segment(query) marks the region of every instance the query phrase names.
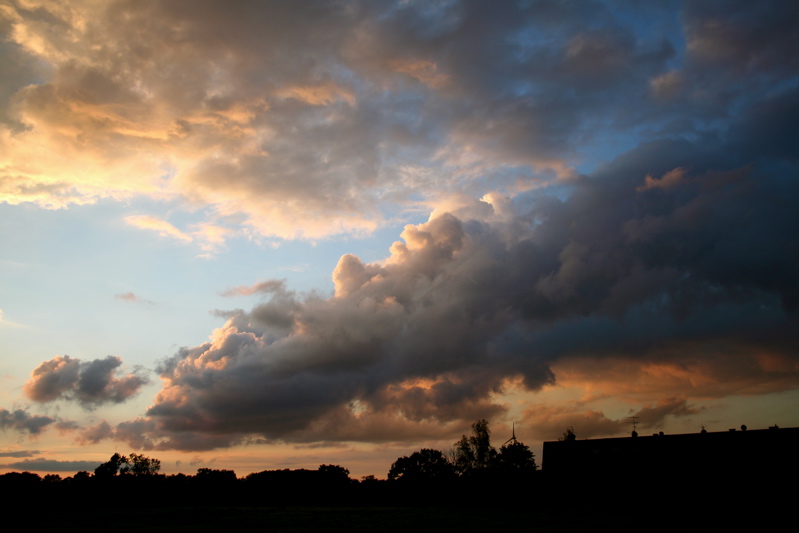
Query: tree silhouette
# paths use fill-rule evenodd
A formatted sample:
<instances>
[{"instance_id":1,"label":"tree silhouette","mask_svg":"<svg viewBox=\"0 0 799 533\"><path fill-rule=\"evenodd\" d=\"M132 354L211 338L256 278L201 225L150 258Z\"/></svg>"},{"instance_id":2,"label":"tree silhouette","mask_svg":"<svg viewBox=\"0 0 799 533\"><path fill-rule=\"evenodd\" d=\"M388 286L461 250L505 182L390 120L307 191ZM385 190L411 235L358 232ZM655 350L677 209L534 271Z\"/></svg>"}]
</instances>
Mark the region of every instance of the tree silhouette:
<instances>
[{"instance_id":1,"label":"tree silhouette","mask_svg":"<svg viewBox=\"0 0 799 533\"><path fill-rule=\"evenodd\" d=\"M537 468L533 452L527 446L520 442L514 440L502 446L492 465L499 471L505 473L526 473L535 471Z\"/></svg>"},{"instance_id":2,"label":"tree silhouette","mask_svg":"<svg viewBox=\"0 0 799 533\"><path fill-rule=\"evenodd\" d=\"M210 483L217 484L230 484L238 481L234 470L221 470L206 468L198 468L195 478L198 482L210 484Z\"/></svg>"},{"instance_id":3,"label":"tree silhouette","mask_svg":"<svg viewBox=\"0 0 799 533\"><path fill-rule=\"evenodd\" d=\"M68 481L79 484L84 484L90 482L91 476L89 472L85 471L78 471L71 477L67 478Z\"/></svg>"},{"instance_id":4,"label":"tree silhouette","mask_svg":"<svg viewBox=\"0 0 799 533\"><path fill-rule=\"evenodd\" d=\"M114 453L108 461L98 466L94 471L94 475L98 478L109 478L115 476L124 471L122 470L128 466L128 458L118 453Z\"/></svg>"},{"instance_id":5,"label":"tree silhouette","mask_svg":"<svg viewBox=\"0 0 799 533\"><path fill-rule=\"evenodd\" d=\"M114 453L108 461L98 466L95 470L95 476L99 478L110 478L118 475L148 476L155 475L160 469L160 460L147 457L142 454L136 454L132 453L127 457L118 453Z\"/></svg>"},{"instance_id":6,"label":"tree silhouette","mask_svg":"<svg viewBox=\"0 0 799 533\"><path fill-rule=\"evenodd\" d=\"M131 453L126 465L122 466L119 473L126 474L131 474L135 476L151 476L156 474L160 469L160 460L147 457L142 454L137 454Z\"/></svg>"},{"instance_id":7,"label":"tree silhouette","mask_svg":"<svg viewBox=\"0 0 799 533\"><path fill-rule=\"evenodd\" d=\"M350 482L349 474L349 470L338 465L327 465L323 464L318 467L318 470L325 480L335 482Z\"/></svg>"},{"instance_id":8,"label":"tree silhouette","mask_svg":"<svg viewBox=\"0 0 799 533\"><path fill-rule=\"evenodd\" d=\"M432 449L424 449L415 452L409 457L401 457L392 465L388 475L388 480L419 481L441 481L451 479L454 475L454 468L441 451Z\"/></svg>"},{"instance_id":9,"label":"tree silhouette","mask_svg":"<svg viewBox=\"0 0 799 533\"><path fill-rule=\"evenodd\" d=\"M558 440L562 442L571 442L576 440L576 435L575 435L573 426L570 426L563 434Z\"/></svg>"},{"instance_id":10,"label":"tree silhouette","mask_svg":"<svg viewBox=\"0 0 799 533\"><path fill-rule=\"evenodd\" d=\"M490 444L490 432L487 420L483 419L472 424L472 434L469 438L464 434L459 441L455 443L453 451L453 461L456 471L462 475L475 471L488 468L495 457L497 452Z\"/></svg>"}]
</instances>

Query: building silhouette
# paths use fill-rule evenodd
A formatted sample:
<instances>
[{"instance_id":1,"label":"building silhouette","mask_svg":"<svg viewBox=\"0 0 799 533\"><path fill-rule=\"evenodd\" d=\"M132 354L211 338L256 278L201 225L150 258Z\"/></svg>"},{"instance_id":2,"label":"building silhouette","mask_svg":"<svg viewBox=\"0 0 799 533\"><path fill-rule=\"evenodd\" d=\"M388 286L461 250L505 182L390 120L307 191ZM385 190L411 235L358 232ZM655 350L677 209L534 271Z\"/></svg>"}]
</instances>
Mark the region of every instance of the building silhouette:
<instances>
[{"instance_id":1,"label":"building silhouette","mask_svg":"<svg viewBox=\"0 0 799 533\"><path fill-rule=\"evenodd\" d=\"M722 432L701 432L690 434L639 436L634 432L631 437L559 441L545 442L543 448L542 469L548 477L602 476L606 479L666 479L689 474L696 480L719 480L730 479L754 481L772 479L799 473L799 428L780 428L776 426L762 430L748 430L743 426L739 429Z\"/></svg>"}]
</instances>

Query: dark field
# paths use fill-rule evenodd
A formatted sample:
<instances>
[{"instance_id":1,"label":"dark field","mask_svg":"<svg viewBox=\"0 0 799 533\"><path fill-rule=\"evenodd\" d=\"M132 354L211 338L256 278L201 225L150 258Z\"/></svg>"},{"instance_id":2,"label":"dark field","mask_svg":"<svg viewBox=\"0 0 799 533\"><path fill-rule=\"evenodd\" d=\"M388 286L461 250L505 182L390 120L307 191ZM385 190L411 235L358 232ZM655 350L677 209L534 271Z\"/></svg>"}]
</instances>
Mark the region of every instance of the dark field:
<instances>
[{"instance_id":1,"label":"dark field","mask_svg":"<svg viewBox=\"0 0 799 533\"><path fill-rule=\"evenodd\" d=\"M348 531L363 532L413 532L417 533L451 531L463 532L502 531L573 531L590 530L599 525L617 527L643 526L621 509L612 512L608 515L582 512L557 512L513 510L428 507L399 508L392 507L210 507L194 507L92 510L89 514L84 509L50 515L38 523L42 526L56 528L60 531L232 531L297 532Z\"/></svg>"}]
</instances>

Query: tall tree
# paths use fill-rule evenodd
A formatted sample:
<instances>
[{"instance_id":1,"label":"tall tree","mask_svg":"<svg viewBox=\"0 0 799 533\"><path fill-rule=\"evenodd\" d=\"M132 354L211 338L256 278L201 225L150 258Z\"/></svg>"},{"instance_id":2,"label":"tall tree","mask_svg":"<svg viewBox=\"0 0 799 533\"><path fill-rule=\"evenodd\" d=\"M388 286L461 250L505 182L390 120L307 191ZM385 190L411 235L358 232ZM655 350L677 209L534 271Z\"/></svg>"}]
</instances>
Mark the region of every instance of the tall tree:
<instances>
[{"instance_id":1,"label":"tall tree","mask_svg":"<svg viewBox=\"0 0 799 533\"><path fill-rule=\"evenodd\" d=\"M455 443L453 450L453 461L455 468L459 474L463 475L473 471L488 468L495 457L497 452L490 444L490 433L487 420L483 419L472 424L472 435L468 437L464 434L459 441Z\"/></svg>"}]
</instances>

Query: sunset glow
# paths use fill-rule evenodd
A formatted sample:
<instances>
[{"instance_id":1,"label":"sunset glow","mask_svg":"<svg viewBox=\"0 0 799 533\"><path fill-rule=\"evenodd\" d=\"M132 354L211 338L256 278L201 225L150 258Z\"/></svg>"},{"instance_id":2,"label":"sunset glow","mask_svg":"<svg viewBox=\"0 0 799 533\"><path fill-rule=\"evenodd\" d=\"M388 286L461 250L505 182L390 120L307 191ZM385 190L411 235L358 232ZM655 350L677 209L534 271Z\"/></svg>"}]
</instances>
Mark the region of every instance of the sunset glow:
<instances>
[{"instance_id":1,"label":"sunset glow","mask_svg":"<svg viewBox=\"0 0 799 533\"><path fill-rule=\"evenodd\" d=\"M799 426L799 145L799 8L793 2L381 2L353 0L284 2L0 0L0 468L67 475L94 468L114 453L144 452L160 459L167 474L207 467L233 469L239 475L269 469L341 464L354 476L385 476L394 459L424 447L447 451L475 420L486 418L499 444L514 434L537 454L572 425L579 439L628 435L635 415L641 432L689 433L738 427Z\"/></svg>"}]
</instances>

